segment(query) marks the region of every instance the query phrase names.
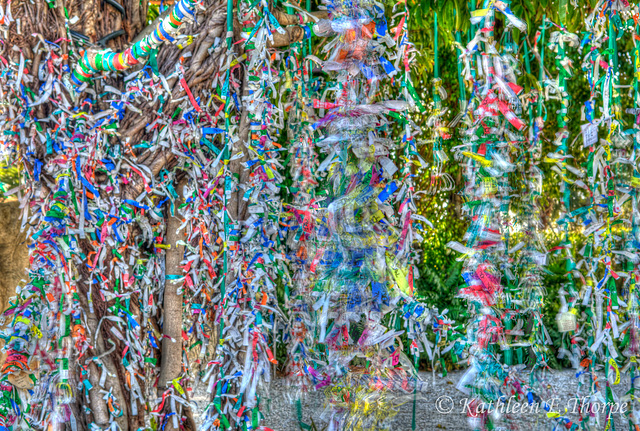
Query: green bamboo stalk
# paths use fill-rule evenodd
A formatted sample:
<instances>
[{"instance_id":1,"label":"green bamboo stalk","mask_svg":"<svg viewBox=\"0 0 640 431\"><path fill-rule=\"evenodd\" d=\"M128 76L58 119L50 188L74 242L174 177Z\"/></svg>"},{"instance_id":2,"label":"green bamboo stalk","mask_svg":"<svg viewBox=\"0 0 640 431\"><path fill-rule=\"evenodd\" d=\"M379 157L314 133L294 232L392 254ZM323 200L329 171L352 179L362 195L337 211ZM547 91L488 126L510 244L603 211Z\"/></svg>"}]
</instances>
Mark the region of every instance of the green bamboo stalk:
<instances>
[{"instance_id":1,"label":"green bamboo stalk","mask_svg":"<svg viewBox=\"0 0 640 431\"><path fill-rule=\"evenodd\" d=\"M434 75L435 79L439 79L439 74L438 51L438 25L437 12L435 12L434 15L434 70Z\"/></svg>"},{"instance_id":2,"label":"green bamboo stalk","mask_svg":"<svg viewBox=\"0 0 640 431\"><path fill-rule=\"evenodd\" d=\"M466 105L466 91L462 74L463 70L462 69L462 64L458 60L457 67L458 75L459 93L459 97L460 105L462 106ZM455 34L456 42L461 45L461 32L456 30ZM456 51L458 57L462 54L461 50L459 46Z\"/></svg>"},{"instance_id":3,"label":"green bamboo stalk","mask_svg":"<svg viewBox=\"0 0 640 431\"><path fill-rule=\"evenodd\" d=\"M542 22L542 30L540 47L540 57L539 78L539 82L541 86L544 80L544 49L546 26L546 14L544 14ZM538 101L537 115L539 118L542 114L542 94L540 94Z\"/></svg>"}]
</instances>

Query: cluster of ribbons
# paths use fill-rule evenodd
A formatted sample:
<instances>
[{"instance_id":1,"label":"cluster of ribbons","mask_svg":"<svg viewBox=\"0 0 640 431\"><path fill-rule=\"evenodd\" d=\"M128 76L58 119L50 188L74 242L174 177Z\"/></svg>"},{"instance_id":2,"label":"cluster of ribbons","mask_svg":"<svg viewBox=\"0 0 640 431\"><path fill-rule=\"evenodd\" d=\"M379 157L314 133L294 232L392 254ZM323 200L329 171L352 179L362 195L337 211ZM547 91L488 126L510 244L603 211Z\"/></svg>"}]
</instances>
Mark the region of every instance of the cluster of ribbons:
<instances>
[{"instance_id":1,"label":"cluster of ribbons","mask_svg":"<svg viewBox=\"0 0 640 431\"><path fill-rule=\"evenodd\" d=\"M289 238L295 252L293 286L290 293L289 378L298 393L310 388L317 390L326 388L326 408L321 416L328 424L328 430L355 429L383 429L389 426L404 395L411 395L422 387L408 353L417 358L425 350L433 360L450 331L452 321L413 299L414 265L417 257L411 244L421 237L416 230L424 228L430 223L415 212L413 170L421 166L415 142L420 130L407 116L417 97L410 79L409 63L415 51L407 37L407 7L402 1L395 6L404 8L401 21L390 30L383 8L377 2L325 1L330 17L314 24L313 33L317 36L331 38L325 49L327 60L314 59L330 77L321 88L322 98L312 100L316 113L301 111L309 127L298 132L296 154L304 163L295 166L296 201L288 207L292 215ZM400 84L400 100L378 100L380 86L389 81ZM314 149L324 154L313 178L304 173L315 159ZM407 354L398 337L406 332L411 342ZM403 136L399 142L393 139L393 128L398 125ZM402 169L395 164L393 153L401 154ZM425 336L431 331L436 332L436 345ZM299 416L301 426L307 426Z\"/></svg>"},{"instance_id":2,"label":"cluster of ribbons","mask_svg":"<svg viewBox=\"0 0 640 431\"><path fill-rule=\"evenodd\" d=\"M3 98L12 107L2 112L2 144L12 162L21 164L24 184L7 192L18 196L23 213L22 226L29 238L30 257L27 282L19 287L3 317L9 326L4 335L7 356L0 372L0 429L55 429L65 424L74 430L137 429L151 422L159 428L179 429L190 406L188 391L190 363L186 354L183 372L168 382L158 382L162 342L182 343L205 352L210 332L203 329L208 310L198 300L212 293L198 281L204 275L201 264L210 263L208 278L217 276L216 259L200 248L201 261L185 260L184 273L167 273L165 254L181 245L168 243L167 218L178 215L183 190L178 190L177 173L185 171L201 179L199 168L217 159L207 151L196 151L193 144L214 127L210 117L198 118L202 108L191 92L168 113L167 79L175 77L184 82L180 68L166 76L146 65L126 76L122 88L100 84L100 95L89 84L94 71L120 71L139 62L164 41L172 42L179 26L194 20L197 1L180 1L150 35L121 53L89 50L76 57L74 45L62 46L72 38L48 42L39 34L34 50L41 60L34 65L19 54L16 61L5 62L2 76ZM163 331L163 297L169 289L184 289L190 308L183 333L174 339ZM145 140L136 143L119 133L126 114L138 115L144 105L159 102L157 115L145 128ZM173 156L178 164L160 169L144 164L145 157L164 152ZM195 250L198 239L191 228L188 249ZM216 247L220 238L206 236L207 244ZM10 13L4 16L3 25L12 26ZM76 63L72 69L66 64L70 57Z\"/></svg>"},{"instance_id":3,"label":"cluster of ribbons","mask_svg":"<svg viewBox=\"0 0 640 431\"><path fill-rule=\"evenodd\" d=\"M307 429L300 402L307 391L324 391L327 403L321 416L329 430L388 429L399 405L423 390L414 365L423 352L433 363L449 352L453 361L467 360L470 367L457 386L477 405L514 398L539 403L546 389L549 335L542 322L543 275L550 251L562 255L567 282L561 291L557 324L562 337L559 353L576 367L581 416L574 421L543 404L551 425L571 429L614 428L613 412L596 408L599 402L634 401L622 416L631 429L638 430L636 391L640 343L637 283L640 214L637 198L640 176L635 162L640 128L640 66L638 8L623 1L600 0L587 21L583 39L544 17L531 51L540 65L538 87L526 93L520 80L521 53L510 31L528 29L504 1L488 0L472 12L470 41L459 44L460 114L446 127L445 93L436 56L433 111L425 123L431 130L432 164L419 155L420 127L409 113L422 107L409 72L417 51L408 38L408 4L394 4L395 21L390 25L383 4L369 0L324 0L322 20L287 2L282 5L304 25L305 39L282 50L272 45L289 31L275 18L283 13L267 0L228 2L226 36L205 49L220 67L209 89L191 92L183 60L193 54L187 48L178 65L156 65L156 52L163 43L177 44L185 27L195 31L196 10L213 2L179 0L147 35L120 52L88 48L79 54L41 36L34 49L40 60L34 65L18 51L2 64L2 144L12 163L21 163L24 183L7 194L19 196L31 252L27 280L2 316L9 323L4 335L6 358L0 370L0 429L54 428L64 423L75 429L181 428L194 410L190 392L203 384L210 396L201 416L203 430L264 430L265 405L276 364L284 368L301 429ZM449 159L443 147L455 125L462 124L462 142L453 149L465 175L464 210L470 220L464 243L450 243L464 262L461 296L468 301L470 319L464 328L414 297L413 284L420 258L413 247L430 223L416 211L415 174L426 167L432 193L454 187L443 166ZM590 85L590 99L584 103L581 147L589 152L581 168L570 138L568 80L573 74L568 48L584 54L582 66ZM542 187L541 161L549 164L560 180L562 239L547 252L539 218ZM121 127L148 104L157 107L141 141L133 142ZM627 39L634 45L633 85L623 86L618 67L618 42ZM512 418L470 410L469 424L479 430L513 425ZM560 102L552 151L543 151L546 108L554 98ZM164 345L181 345L179 373L161 382ZM173 337L166 332L166 298L179 298L181 326ZM557 79L545 73L545 50L554 53ZM117 89L101 80L132 67ZM631 390L622 399L612 389L628 376ZM147 162L160 152L172 161L158 168ZM633 95L633 109L622 111L623 89ZM313 55L310 37L323 38L322 54ZM0 24L13 29L16 25L7 7ZM186 96L174 100L168 83L176 83ZM277 364L276 345L285 344L284 364ZM527 42L523 44L526 72L532 74ZM241 40L234 40L234 16L242 26ZM525 378L525 352L534 365ZM468 100L463 83L472 83Z\"/></svg>"},{"instance_id":4,"label":"cluster of ribbons","mask_svg":"<svg viewBox=\"0 0 640 431\"><path fill-rule=\"evenodd\" d=\"M283 225L285 232L288 267L291 275L291 283L284 286L285 294L285 307L288 316L286 330L283 338L287 345L286 377L291 398L296 404L297 418L301 426L306 425L303 421L301 408L302 398L319 383L318 375L314 370L323 364L315 345L316 316L313 305L314 278L309 276L314 273L319 261L312 237L312 232L316 216L315 211L318 207L324 193L318 189L320 179L315 174L319 168L319 159L316 149L313 130L311 126L316 120L313 103L323 86L319 78L313 76L314 61L303 60L311 53L311 43L295 43L291 48L291 53L285 60L288 95L284 108L288 113L287 122L287 130L290 164L289 173L293 183L289 189L292 195L292 202L285 204Z\"/></svg>"},{"instance_id":5,"label":"cluster of ribbons","mask_svg":"<svg viewBox=\"0 0 640 431\"><path fill-rule=\"evenodd\" d=\"M560 356L568 358L577 369L578 387L576 395L583 399L579 422L580 428L599 427L614 429L614 417L618 415L629 429L637 430L640 426L637 416L638 403L635 397L638 370L637 361L640 345L638 337L638 295L635 288L638 277L638 212L637 191L640 174L634 161L638 150L638 118L635 113L638 103L638 7L624 2L599 1L585 21L586 31L580 43L580 50L583 56L582 67L590 86L590 97L582 109L581 144L588 153L582 169L571 167L571 149L558 138L564 157L560 164L572 173L562 175L566 212L559 222L583 227L578 256L567 255L566 268L568 278L567 287L561 293L562 308L558 316L559 329L564 332ZM630 86L623 85L620 77L618 45L628 39L633 46L634 76ZM626 86L633 95L633 108L628 110L630 120L623 111L621 97ZM621 398L614 390L624 377L630 378L630 390ZM616 412L610 407L620 402L629 402L625 412ZM586 198L574 199L580 188ZM559 79L558 86L563 94L567 90ZM566 240L562 245L571 251L572 244ZM564 40L574 44L574 37L567 35ZM606 402L606 408L597 408ZM604 377L599 371L604 368Z\"/></svg>"},{"instance_id":6,"label":"cluster of ribbons","mask_svg":"<svg viewBox=\"0 0 640 431\"><path fill-rule=\"evenodd\" d=\"M537 393L544 391L542 370L546 367L547 344L552 342L542 321L543 289L542 274L547 258L539 228L538 204L543 178L538 167L542 146L540 131L543 125L541 112L542 95L534 90L527 94L517 82L519 49L511 34L513 28L526 32L526 24L512 13L507 3L499 1L485 1L481 9L472 11L472 37L465 47L460 45L461 71L466 81L473 83L473 90L468 103L462 103L463 112L455 119L464 125L462 144L455 147L456 159L461 160L465 179L464 193L466 200L463 208L471 223L465 236L466 244L451 242L448 246L463 254L464 264L462 275L465 282L458 295L467 300L470 315L463 341L467 348L469 369L458 384L458 388L470 397L472 406L480 406L489 402L497 406L511 397L530 403L540 399ZM511 415L471 407L467 412L470 427L475 430L493 429L500 426L513 426ZM524 354L527 350L535 354L535 361L528 380L523 372ZM496 27L497 16L503 17L503 26ZM527 109L529 116L529 124L521 118ZM496 34L496 28L502 28L503 34Z\"/></svg>"},{"instance_id":7,"label":"cluster of ribbons","mask_svg":"<svg viewBox=\"0 0 640 431\"><path fill-rule=\"evenodd\" d=\"M470 368L458 386L478 403L503 401L505 396L521 397L530 403L539 402L549 378L542 370L547 367L549 336L541 321L544 292L541 282L550 251L562 257L566 281L559 293L560 310L557 315L557 328L562 335L557 358L569 360L577 370L579 414L572 419L543 405L554 426L569 429L615 429L614 420L618 414L629 429L638 430L636 391L638 342L637 252L638 248L638 213L636 196L639 174L636 165L638 118L638 76L635 72L630 86L620 83L618 44L628 36L633 44L634 72L640 69L638 46L638 6L607 0L598 2L586 21L583 39L544 17L539 31L534 36L533 53L540 66L537 87L526 94L516 81L519 51L508 32L513 27L525 32L525 24L512 14L507 2L485 1L482 8L472 12L472 27L477 35L464 47L460 45L460 70L465 79L473 83L472 97L458 117L466 126L464 143L456 147L456 158L465 162L465 210L471 218L465 245L453 242L448 246L463 254L465 284L459 295L467 299L472 316L463 341L469 349ZM560 243L546 251L537 214L543 179L538 165L542 161L551 165L551 171L558 175L562 207L557 222L562 232ZM590 98L583 105L580 133L571 141L568 114L571 103L567 80L575 74L567 50L584 56L582 67L590 85ZM542 154L542 133L546 119L545 99L560 101L552 150ZM469 414L471 428L490 429L513 418L506 415ZM550 28L548 51L552 52L558 76L548 77L545 67L545 35ZM523 346L536 358L527 384L521 370ZM621 97L625 87L633 97L632 122L625 119ZM630 379L629 390L622 397L613 390L627 375ZM495 14L504 16L504 34L495 36ZM528 41L523 44L526 72L531 75ZM622 412L612 407L620 403L628 403Z\"/></svg>"},{"instance_id":8,"label":"cluster of ribbons","mask_svg":"<svg viewBox=\"0 0 640 431\"><path fill-rule=\"evenodd\" d=\"M83 52L73 71L71 77L75 85L81 86L85 83L90 82L95 73L101 71L122 71L147 60L151 56L155 54L160 46L166 42L172 43L176 41L175 37L182 25L195 19L195 8L200 3L196 0L179 0L164 19L160 20L151 33L145 36L139 41L132 44L124 51L118 52L107 50L88 49Z\"/></svg>"},{"instance_id":9,"label":"cluster of ribbons","mask_svg":"<svg viewBox=\"0 0 640 431\"><path fill-rule=\"evenodd\" d=\"M246 52L247 86L235 109L246 111L245 135L238 136L245 142L233 142L239 138L229 135L226 144L232 159L240 159L243 165L238 178L231 178L231 172L227 172L225 190L225 213L231 205L237 206L236 219L226 214L224 238L226 243L224 274L220 282L220 294L212 299L217 304L216 322L219 326L220 340L208 389L214 397L206 412L205 429L258 429L262 418L261 405L272 376L273 365L277 363L273 342L278 320L284 319L277 300L276 283L290 284L285 265L284 241L279 226L283 203L281 195L283 147L277 142L284 125L284 113L276 87L282 79L279 55L269 55L268 44L274 32L284 33L283 29L273 17L272 4L266 1L239 3L239 18L247 26L252 25L243 36ZM231 193L237 195L237 200L233 203Z\"/></svg>"},{"instance_id":10,"label":"cluster of ribbons","mask_svg":"<svg viewBox=\"0 0 640 431\"><path fill-rule=\"evenodd\" d=\"M219 57L220 68L208 90L192 93L182 61L192 55L188 47L177 65L157 65L156 52L164 42L178 45L180 30L193 28L198 5L209 11L210 2L179 0L149 33L122 51L68 48L42 38L34 49L41 58L37 71L20 55L4 65L1 81L11 107L2 113L2 143L13 162L23 166L24 185L8 192L19 196L31 250L29 278L2 316L10 322L4 345L8 354L1 370L0 427L54 427L66 422L74 429L92 429L181 428L195 411L190 393L197 384L205 385L211 397L202 414L202 429L264 429L261 411L275 364L275 342L285 333L287 378L300 394L330 386L330 429L348 426L367 429L383 425L389 416L389 397L372 390L376 387L410 389L420 385L397 337L407 329L414 357L427 350L432 360L442 345L426 339L430 330L443 340L453 322L411 298L417 256L411 247L428 221L415 213L413 179L419 129L406 114L417 95L410 79L409 65L416 52L407 37L407 5L400 2L402 20L390 31L383 8L376 3L328 4L332 18L313 25L314 34L334 37L327 61L313 57L306 41L293 44L286 55L271 47L275 34L286 33L269 1L228 3L226 37L209 48L210 55ZM153 119L143 126L144 140L132 141L122 126L130 116L141 114L146 104L158 106ZM166 347L179 343L182 359L175 376L162 382ZM397 82L404 101L373 101L383 79ZM357 392L376 405L373 417L348 395L350 381L359 382ZM168 298L179 303L181 326L168 335ZM357 357L368 358L363 378L354 379L351 361ZM245 26L240 54L234 39L234 13ZM340 79L331 82L313 77L316 65ZM132 67L117 88L103 82ZM169 83L177 83L187 96L174 100ZM382 318L393 312L394 330L383 327ZM51 104L47 118L38 118L38 105ZM397 149L404 161L400 171L391 156ZM392 138L394 121L403 135L399 143ZM159 154L172 163L147 163ZM15 25L8 9L2 25ZM288 167L293 183L287 187L284 168ZM284 289L284 302L278 303L278 285ZM310 17L298 9L301 23Z\"/></svg>"}]
</instances>

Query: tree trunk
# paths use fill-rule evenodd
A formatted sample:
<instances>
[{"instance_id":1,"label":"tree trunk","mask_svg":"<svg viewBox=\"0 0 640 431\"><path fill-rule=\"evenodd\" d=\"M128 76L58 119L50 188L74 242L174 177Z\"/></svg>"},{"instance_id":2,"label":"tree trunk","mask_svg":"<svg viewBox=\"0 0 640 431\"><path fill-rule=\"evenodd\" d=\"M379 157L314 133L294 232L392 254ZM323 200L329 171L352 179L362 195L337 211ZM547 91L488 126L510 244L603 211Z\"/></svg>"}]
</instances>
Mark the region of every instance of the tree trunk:
<instances>
[{"instance_id":1,"label":"tree trunk","mask_svg":"<svg viewBox=\"0 0 640 431\"><path fill-rule=\"evenodd\" d=\"M169 216L166 223L166 243L171 247L166 251L165 262L165 279L163 299L163 334L161 364L157 390L159 397L168 389L176 390L172 382L180 378L182 371L184 342L182 329L183 321L183 290L179 283L175 280L183 276L181 264L184 253L184 245L178 245L178 241L183 240L182 235L178 232L181 222L176 216ZM184 408L187 421L187 429L195 431L196 427L191 410ZM174 426L174 420L169 420L165 426L165 430L177 430L180 428ZM178 192L185 185L182 181L178 186ZM183 410L182 405L177 403L178 412Z\"/></svg>"},{"instance_id":2,"label":"tree trunk","mask_svg":"<svg viewBox=\"0 0 640 431\"><path fill-rule=\"evenodd\" d=\"M166 242L171 248L167 250L165 259L166 267L163 301L163 327L162 354L160 373L158 388L159 395L171 386L171 381L179 377L181 372L183 343L182 333L183 295L180 285L175 279L182 276L182 271L180 266L184 250L183 246L176 243L182 238L177 232L181 220L171 215L167 221Z\"/></svg>"}]
</instances>

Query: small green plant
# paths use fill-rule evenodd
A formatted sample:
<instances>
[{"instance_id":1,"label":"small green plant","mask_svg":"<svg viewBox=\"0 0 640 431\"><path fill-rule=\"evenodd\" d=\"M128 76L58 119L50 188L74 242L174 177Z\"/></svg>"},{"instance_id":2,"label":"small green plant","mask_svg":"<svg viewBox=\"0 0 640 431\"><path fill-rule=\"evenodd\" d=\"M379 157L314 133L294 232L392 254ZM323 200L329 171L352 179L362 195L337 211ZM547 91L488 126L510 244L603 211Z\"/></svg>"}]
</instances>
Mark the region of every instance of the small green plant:
<instances>
[{"instance_id":1,"label":"small green plant","mask_svg":"<svg viewBox=\"0 0 640 431\"><path fill-rule=\"evenodd\" d=\"M5 193L13 188L18 186L20 182L20 169L16 166L11 166L4 164L0 164L0 200L6 199Z\"/></svg>"}]
</instances>

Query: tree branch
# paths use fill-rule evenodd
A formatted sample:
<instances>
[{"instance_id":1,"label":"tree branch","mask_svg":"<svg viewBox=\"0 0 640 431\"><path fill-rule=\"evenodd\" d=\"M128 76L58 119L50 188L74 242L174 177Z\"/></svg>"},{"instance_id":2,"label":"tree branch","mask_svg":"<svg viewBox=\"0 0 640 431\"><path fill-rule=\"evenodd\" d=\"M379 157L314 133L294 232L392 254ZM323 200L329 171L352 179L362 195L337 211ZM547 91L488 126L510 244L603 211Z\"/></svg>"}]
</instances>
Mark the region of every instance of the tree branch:
<instances>
[{"instance_id":1,"label":"tree branch","mask_svg":"<svg viewBox=\"0 0 640 431\"><path fill-rule=\"evenodd\" d=\"M306 32L302 24L311 22L314 23L328 18L328 11L322 11L312 12L306 13L288 14L276 8L273 12L274 16L282 26L285 26L286 34L274 33L273 36L273 42L268 45L272 48L284 47L296 42L302 41L305 37Z\"/></svg>"},{"instance_id":2,"label":"tree branch","mask_svg":"<svg viewBox=\"0 0 640 431\"><path fill-rule=\"evenodd\" d=\"M310 22L316 22L321 19L328 19L328 12L326 11L309 12L304 14L302 13L290 14L286 13L279 9L272 10L274 16L278 21L281 26L299 25Z\"/></svg>"},{"instance_id":3,"label":"tree branch","mask_svg":"<svg viewBox=\"0 0 640 431\"><path fill-rule=\"evenodd\" d=\"M299 26L291 26L285 28L286 32L285 34L277 33L277 32L273 34L273 42L269 43L269 48L275 48L284 47L303 40L305 36L305 31L303 27Z\"/></svg>"}]
</instances>

